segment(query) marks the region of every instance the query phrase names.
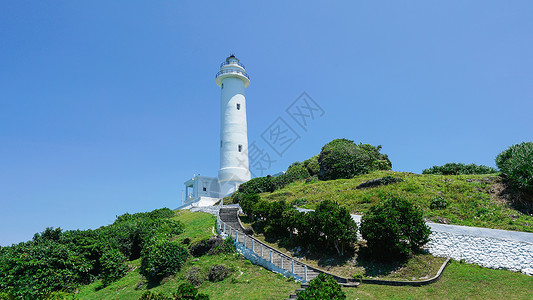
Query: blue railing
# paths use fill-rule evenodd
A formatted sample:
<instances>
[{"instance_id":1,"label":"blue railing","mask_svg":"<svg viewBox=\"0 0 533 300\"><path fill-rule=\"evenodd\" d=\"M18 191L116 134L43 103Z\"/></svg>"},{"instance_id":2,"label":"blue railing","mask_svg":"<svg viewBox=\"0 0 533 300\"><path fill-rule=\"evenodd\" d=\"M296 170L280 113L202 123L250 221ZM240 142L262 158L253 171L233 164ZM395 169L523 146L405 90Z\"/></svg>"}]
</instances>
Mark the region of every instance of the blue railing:
<instances>
[{"instance_id":1,"label":"blue railing","mask_svg":"<svg viewBox=\"0 0 533 300\"><path fill-rule=\"evenodd\" d=\"M216 75L216 78L223 74L231 73L236 74L240 74L246 77L246 78L250 79L248 75L244 72L240 70L230 69L225 69L227 70L223 70L219 71Z\"/></svg>"}]
</instances>

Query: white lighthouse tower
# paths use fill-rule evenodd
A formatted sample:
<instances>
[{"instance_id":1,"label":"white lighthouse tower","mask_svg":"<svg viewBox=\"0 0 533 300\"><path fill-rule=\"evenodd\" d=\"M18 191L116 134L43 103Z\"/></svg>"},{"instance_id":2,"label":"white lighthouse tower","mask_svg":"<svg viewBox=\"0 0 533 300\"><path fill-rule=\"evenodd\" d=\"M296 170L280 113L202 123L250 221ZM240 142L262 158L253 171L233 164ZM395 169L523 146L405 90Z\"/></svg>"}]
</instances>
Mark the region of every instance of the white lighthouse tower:
<instances>
[{"instance_id":1,"label":"white lighthouse tower","mask_svg":"<svg viewBox=\"0 0 533 300\"><path fill-rule=\"evenodd\" d=\"M220 70L216 75L216 83L221 89L221 117L220 140L220 168L218 172L218 176L220 187L220 196L223 197L229 195L235 191L241 183L248 181L251 177L249 169L247 127L245 90L250 84L249 76L245 72L245 68L234 55L230 55L220 66Z\"/></svg>"},{"instance_id":2,"label":"white lighthouse tower","mask_svg":"<svg viewBox=\"0 0 533 300\"><path fill-rule=\"evenodd\" d=\"M239 185L251 179L249 168L246 111L245 90L250 84L249 76L245 72L245 68L234 55L230 55L220 66L220 70L216 75L216 84L221 87L221 97L220 102L221 112L220 145L220 168L218 172L218 177L212 177L195 175L184 183L185 187L182 205L177 209L197 206L209 206L215 204L218 200L231 194L237 190Z\"/></svg>"}]
</instances>

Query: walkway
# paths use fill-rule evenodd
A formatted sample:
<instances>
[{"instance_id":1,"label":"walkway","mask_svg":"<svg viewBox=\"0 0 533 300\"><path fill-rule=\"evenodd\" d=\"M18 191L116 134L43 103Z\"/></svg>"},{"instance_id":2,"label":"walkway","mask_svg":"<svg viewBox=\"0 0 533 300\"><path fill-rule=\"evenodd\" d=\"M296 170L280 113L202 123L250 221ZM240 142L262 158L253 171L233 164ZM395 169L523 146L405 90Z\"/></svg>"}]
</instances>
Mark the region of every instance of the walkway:
<instances>
[{"instance_id":1,"label":"walkway","mask_svg":"<svg viewBox=\"0 0 533 300\"><path fill-rule=\"evenodd\" d=\"M255 256L256 262L266 267L271 270L281 273L289 277L293 277L303 282L307 282L318 276L321 271L296 260L267 245L253 237L244 234L244 229L238 217L238 212L239 208L229 207L222 207L217 218L217 228L220 233L232 237L240 247L250 255ZM345 279L339 278L339 283L346 284L349 282Z\"/></svg>"}]
</instances>

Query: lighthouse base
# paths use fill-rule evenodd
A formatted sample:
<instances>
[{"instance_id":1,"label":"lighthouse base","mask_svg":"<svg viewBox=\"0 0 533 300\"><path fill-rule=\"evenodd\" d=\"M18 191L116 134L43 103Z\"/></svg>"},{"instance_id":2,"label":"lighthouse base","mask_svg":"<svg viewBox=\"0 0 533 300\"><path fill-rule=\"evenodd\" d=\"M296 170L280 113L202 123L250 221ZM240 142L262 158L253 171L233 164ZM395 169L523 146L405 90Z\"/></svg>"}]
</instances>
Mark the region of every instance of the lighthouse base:
<instances>
[{"instance_id":1,"label":"lighthouse base","mask_svg":"<svg viewBox=\"0 0 533 300\"><path fill-rule=\"evenodd\" d=\"M229 167L231 168L224 168L219 170L218 175L219 182L220 188L220 193L221 197L225 197L229 196L238 190L238 188L241 184L250 180L251 176L249 170L242 168Z\"/></svg>"}]
</instances>

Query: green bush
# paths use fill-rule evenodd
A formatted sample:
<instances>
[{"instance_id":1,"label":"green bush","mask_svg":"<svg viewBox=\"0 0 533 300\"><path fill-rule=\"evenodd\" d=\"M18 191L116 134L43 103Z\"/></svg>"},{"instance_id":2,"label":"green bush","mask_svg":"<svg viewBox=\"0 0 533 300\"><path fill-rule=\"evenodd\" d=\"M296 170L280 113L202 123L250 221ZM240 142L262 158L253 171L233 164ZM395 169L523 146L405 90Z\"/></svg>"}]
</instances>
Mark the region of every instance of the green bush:
<instances>
[{"instance_id":1,"label":"green bush","mask_svg":"<svg viewBox=\"0 0 533 300\"><path fill-rule=\"evenodd\" d=\"M243 213L252 218L254 217L255 213L255 207L258 202L259 202L260 198L260 196L256 194L244 194L241 198L239 204L243 212Z\"/></svg>"},{"instance_id":2,"label":"green bush","mask_svg":"<svg viewBox=\"0 0 533 300\"><path fill-rule=\"evenodd\" d=\"M499 172L494 168L482 165L470 164L466 165L461 163L448 163L442 166L434 166L431 168L422 170L422 174L447 175L461 175L482 174L491 174Z\"/></svg>"},{"instance_id":3,"label":"green bush","mask_svg":"<svg viewBox=\"0 0 533 300\"><path fill-rule=\"evenodd\" d=\"M353 141L345 139L336 139L323 146L320 154L318 158L318 162L320 167L319 180L331 180L343 178L351 178L356 175L365 174L371 171L378 170L390 170L392 165L388 159L387 155L379 153L381 146L374 147L368 144L362 144L356 145Z\"/></svg>"},{"instance_id":4,"label":"green bush","mask_svg":"<svg viewBox=\"0 0 533 300\"><path fill-rule=\"evenodd\" d=\"M198 287L202 284L206 277L199 267L192 267L187 273L185 277L188 283L192 284L193 286Z\"/></svg>"},{"instance_id":5,"label":"green bush","mask_svg":"<svg viewBox=\"0 0 533 300\"><path fill-rule=\"evenodd\" d=\"M357 223L352 218L349 212L346 208L342 207L336 202L329 200L323 200L318 206L314 213L310 215L316 223L321 232L319 235L323 235L326 239L327 244L333 245L339 255L344 255L344 249L357 241Z\"/></svg>"},{"instance_id":6,"label":"green bush","mask_svg":"<svg viewBox=\"0 0 533 300\"><path fill-rule=\"evenodd\" d=\"M227 253L235 253L236 249L234 241L231 237L226 237L228 238L224 239L222 243L218 244L217 244L209 250L208 255L213 255Z\"/></svg>"},{"instance_id":7,"label":"green bush","mask_svg":"<svg viewBox=\"0 0 533 300\"><path fill-rule=\"evenodd\" d=\"M289 167L285 173L277 177L272 177L272 181L274 184L276 190L281 189L287 185L298 180L305 179L311 177L307 169L304 164L299 162L295 162Z\"/></svg>"},{"instance_id":8,"label":"green bush","mask_svg":"<svg viewBox=\"0 0 533 300\"><path fill-rule=\"evenodd\" d=\"M430 208L433 209L443 209L447 207L448 206L448 202L441 196L436 196L435 198L431 199Z\"/></svg>"},{"instance_id":9,"label":"green bush","mask_svg":"<svg viewBox=\"0 0 533 300\"><path fill-rule=\"evenodd\" d=\"M231 270L223 265L213 265L209 270L208 276L208 280L212 282L216 282L224 280L226 278L231 275Z\"/></svg>"},{"instance_id":10,"label":"green bush","mask_svg":"<svg viewBox=\"0 0 533 300\"><path fill-rule=\"evenodd\" d=\"M422 211L405 199L392 197L379 204L372 206L367 213L363 215L361 223L361 232L362 236L367 242L367 246L373 256L378 259L388 261L407 257L411 251L416 251L429 241L430 229L424 222Z\"/></svg>"},{"instance_id":11,"label":"green bush","mask_svg":"<svg viewBox=\"0 0 533 300\"><path fill-rule=\"evenodd\" d=\"M145 291L139 298L139 300L172 300L175 298L167 296L164 294L160 292L150 291Z\"/></svg>"},{"instance_id":12,"label":"green bush","mask_svg":"<svg viewBox=\"0 0 533 300\"><path fill-rule=\"evenodd\" d=\"M41 239L17 244L10 247L2 247L0 254L0 290L18 299L33 299L42 298L54 292L58 291L73 292L79 284L86 283L91 279L90 275L91 265L86 258L81 257L66 246L53 240Z\"/></svg>"},{"instance_id":13,"label":"green bush","mask_svg":"<svg viewBox=\"0 0 533 300\"><path fill-rule=\"evenodd\" d=\"M240 193L247 194L256 194L266 192L273 192L275 189L274 182L273 184L271 175L266 177L257 177L250 180L240 185L238 190Z\"/></svg>"},{"instance_id":14,"label":"green bush","mask_svg":"<svg viewBox=\"0 0 533 300\"><path fill-rule=\"evenodd\" d=\"M511 146L499 154L496 158L496 164L503 174L508 180L511 186L518 191L529 195L533 195L533 142L525 142ZM529 198L533 201L533 197Z\"/></svg>"},{"instance_id":15,"label":"green bush","mask_svg":"<svg viewBox=\"0 0 533 300\"><path fill-rule=\"evenodd\" d=\"M123 277L127 273L128 269L126 262L126 258L117 248L111 248L104 252L100 259L101 271L101 276L103 285L106 286L115 281Z\"/></svg>"},{"instance_id":16,"label":"green bush","mask_svg":"<svg viewBox=\"0 0 533 300\"><path fill-rule=\"evenodd\" d=\"M320 300L324 299L333 300L337 300L346 299L346 295L342 290L340 286L331 275L327 275L321 272L317 277L310 281L309 280L309 285L305 290L297 292L297 298L301 300Z\"/></svg>"},{"instance_id":17,"label":"green bush","mask_svg":"<svg viewBox=\"0 0 533 300\"><path fill-rule=\"evenodd\" d=\"M316 155L308 159L303 162L304 165L307 169L309 174L312 176L318 175L320 171L320 168L318 160L319 155Z\"/></svg>"},{"instance_id":18,"label":"green bush","mask_svg":"<svg viewBox=\"0 0 533 300\"><path fill-rule=\"evenodd\" d=\"M188 283L182 283L178 288L177 292L173 294L173 299L180 299L201 300L207 300L209 299L208 295L200 293L198 293L198 289L192 285Z\"/></svg>"},{"instance_id":19,"label":"green bush","mask_svg":"<svg viewBox=\"0 0 533 300\"><path fill-rule=\"evenodd\" d=\"M179 271L186 260L188 255L187 249L175 242L158 237L156 237L149 246L144 249L141 258L141 264L140 273L146 277L149 281L157 281L167 276L175 274Z\"/></svg>"},{"instance_id":20,"label":"green bush","mask_svg":"<svg viewBox=\"0 0 533 300\"><path fill-rule=\"evenodd\" d=\"M180 300L184 299L191 300L208 300L209 296L205 294L199 293L197 288L193 285L189 283L183 283L178 287L177 292L173 293L172 296L168 296L163 293L159 292L147 291L142 294L139 299L142 300Z\"/></svg>"},{"instance_id":21,"label":"green bush","mask_svg":"<svg viewBox=\"0 0 533 300\"><path fill-rule=\"evenodd\" d=\"M170 209L164 208L145 213L131 214L125 214L118 217L112 225L101 227L95 230L75 230L63 232L60 228L47 228L41 233L35 234L32 241L11 246L0 248L0 290L9 295L20 298L43 298L63 292L69 292L74 290L81 284L87 284L99 277L107 284L119 278L127 271L125 260L138 258L141 252L153 237L158 236L168 238L182 233L184 229L183 223L170 219L175 214Z\"/></svg>"}]
</instances>

